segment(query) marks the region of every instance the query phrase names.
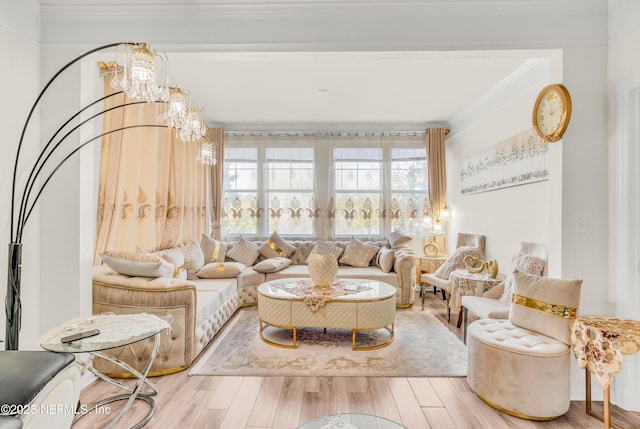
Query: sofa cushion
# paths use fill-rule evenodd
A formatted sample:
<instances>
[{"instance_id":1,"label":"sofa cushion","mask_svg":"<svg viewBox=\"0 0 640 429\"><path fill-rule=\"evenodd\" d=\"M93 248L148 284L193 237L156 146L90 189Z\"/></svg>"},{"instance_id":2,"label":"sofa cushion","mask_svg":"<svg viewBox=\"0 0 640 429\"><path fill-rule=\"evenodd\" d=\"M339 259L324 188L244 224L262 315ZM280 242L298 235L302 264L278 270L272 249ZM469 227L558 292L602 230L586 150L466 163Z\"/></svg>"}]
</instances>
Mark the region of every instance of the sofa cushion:
<instances>
[{"instance_id":1,"label":"sofa cushion","mask_svg":"<svg viewBox=\"0 0 640 429\"><path fill-rule=\"evenodd\" d=\"M368 267L372 259L377 253L379 249L378 247L361 241L356 238L353 238L345 250L343 255L339 261L341 264L345 264L356 267Z\"/></svg>"},{"instance_id":2,"label":"sofa cushion","mask_svg":"<svg viewBox=\"0 0 640 429\"><path fill-rule=\"evenodd\" d=\"M197 273L204 265L204 255L200 246L196 239L193 238L179 246L184 255L185 265L187 272L187 279L192 280L197 278Z\"/></svg>"},{"instance_id":3,"label":"sofa cushion","mask_svg":"<svg viewBox=\"0 0 640 429\"><path fill-rule=\"evenodd\" d=\"M197 273L198 278L214 279L227 278L235 278L247 267L243 264L238 262L211 262L204 265Z\"/></svg>"},{"instance_id":4,"label":"sofa cushion","mask_svg":"<svg viewBox=\"0 0 640 429\"><path fill-rule=\"evenodd\" d=\"M239 274L237 278L238 286L238 290L247 287L255 287L260 285L266 281L266 277L264 273L257 272L251 268L247 268Z\"/></svg>"},{"instance_id":5,"label":"sofa cushion","mask_svg":"<svg viewBox=\"0 0 640 429\"><path fill-rule=\"evenodd\" d=\"M444 262L434 273L435 276L446 280L449 280L450 275L455 269L462 268L464 265L463 261L466 256L475 256L479 258L483 255L479 248L467 246L461 246L455 250L451 257Z\"/></svg>"},{"instance_id":6,"label":"sofa cushion","mask_svg":"<svg viewBox=\"0 0 640 429\"><path fill-rule=\"evenodd\" d=\"M201 249L202 249L205 263L214 262L223 262L225 258L227 247L227 243L215 239L204 234L202 234L200 245Z\"/></svg>"},{"instance_id":7,"label":"sofa cushion","mask_svg":"<svg viewBox=\"0 0 640 429\"><path fill-rule=\"evenodd\" d=\"M296 247L290 244L285 240L275 231L274 231L269 238L259 249L260 254L267 258L283 257L286 258L290 256L296 249Z\"/></svg>"},{"instance_id":8,"label":"sofa cushion","mask_svg":"<svg viewBox=\"0 0 640 429\"><path fill-rule=\"evenodd\" d=\"M164 259L156 255L145 252L106 251L99 254L104 262L113 270L120 274L137 277L173 277L175 267Z\"/></svg>"},{"instance_id":9,"label":"sofa cushion","mask_svg":"<svg viewBox=\"0 0 640 429\"><path fill-rule=\"evenodd\" d=\"M510 265L507 271L507 275L504 282L504 289L502 294L499 299L502 304L506 305L510 305L513 288L513 272L516 270L527 273L541 276L543 274L546 263L546 261L538 257L520 252L513 255Z\"/></svg>"},{"instance_id":10,"label":"sofa cushion","mask_svg":"<svg viewBox=\"0 0 640 429\"><path fill-rule=\"evenodd\" d=\"M396 230L386 236L385 235L385 239L389 244L391 248L396 248L405 244L411 240L412 238L406 235L399 230Z\"/></svg>"},{"instance_id":11,"label":"sofa cushion","mask_svg":"<svg viewBox=\"0 0 640 429\"><path fill-rule=\"evenodd\" d=\"M257 245L251 242L247 241L240 237L240 238L235 246L227 252L227 256L234 260L243 264L247 266L252 266L260 254L259 250Z\"/></svg>"},{"instance_id":12,"label":"sofa cushion","mask_svg":"<svg viewBox=\"0 0 640 429\"><path fill-rule=\"evenodd\" d=\"M393 249L386 247L381 247L375 257L375 262L376 266L386 273L390 272L392 270L395 256L395 253Z\"/></svg>"},{"instance_id":13,"label":"sofa cushion","mask_svg":"<svg viewBox=\"0 0 640 429\"><path fill-rule=\"evenodd\" d=\"M253 268L256 272L263 273L270 273L279 271L291 265L291 260L287 258L283 257L275 257L266 259L256 264Z\"/></svg>"},{"instance_id":14,"label":"sofa cushion","mask_svg":"<svg viewBox=\"0 0 640 429\"><path fill-rule=\"evenodd\" d=\"M203 292L215 291L220 293L222 302L227 300L233 296L236 292L238 283L236 278L228 278L226 279L200 279L192 282L196 284L196 289L198 293Z\"/></svg>"},{"instance_id":15,"label":"sofa cushion","mask_svg":"<svg viewBox=\"0 0 640 429\"><path fill-rule=\"evenodd\" d=\"M174 270L173 277L181 279L187 279L187 273L185 261L183 252L178 248L172 248L168 249L164 249L152 253L166 260L174 266Z\"/></svg>"},{"instance_id":16,"label":"sofa cushion","mask_svg":"<svg viewBox=\"0 0 640 429\"><path fill-rule=\"evenodd\" d=\"M528 329L549 336L570 345L570 324L575 317L579 304L582 280L578 279L567 280L550 278L517 271L513 273L514 283L512 302L510 306L509 319L513 325Z\"/></svg>"},{"instance_id":17,"label":"sofa cushion","mask_svg":"<svg viewBox=\"0 0 640 429\"><path fill-rule=\"evenodd\" d=\"M307 259L308 264L309 259L312 255L316 253L325 254L332 254L338 259L344 250L340 247L335 245L330 242L322 241L318 241L313 248L309 255Z\"/></svg>"}]
</instances>

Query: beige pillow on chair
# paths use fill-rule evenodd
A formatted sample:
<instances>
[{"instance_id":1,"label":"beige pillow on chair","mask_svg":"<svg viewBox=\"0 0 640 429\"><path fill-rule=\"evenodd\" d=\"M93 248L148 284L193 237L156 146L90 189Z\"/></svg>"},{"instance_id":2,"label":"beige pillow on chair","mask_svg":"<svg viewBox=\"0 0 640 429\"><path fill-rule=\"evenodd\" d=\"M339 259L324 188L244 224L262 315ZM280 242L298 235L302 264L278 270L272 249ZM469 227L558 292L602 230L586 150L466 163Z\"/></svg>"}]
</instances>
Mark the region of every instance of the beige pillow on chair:
<instances>
[{"instance_id":1,"label":"beige pillow on chair","mask_svg":"<svg viewBox=\"0 0 640 429\"><path fill-rule=\"evenodd\" d=\"M509 319L513 325L528 329L551 337L570 345L570 324L576 316L579 304L582 280L578 279L567 280L550 278L521 272L516 270L513 274L513 288L512 303L510 304Z\"/></svg>"}]
</instances>

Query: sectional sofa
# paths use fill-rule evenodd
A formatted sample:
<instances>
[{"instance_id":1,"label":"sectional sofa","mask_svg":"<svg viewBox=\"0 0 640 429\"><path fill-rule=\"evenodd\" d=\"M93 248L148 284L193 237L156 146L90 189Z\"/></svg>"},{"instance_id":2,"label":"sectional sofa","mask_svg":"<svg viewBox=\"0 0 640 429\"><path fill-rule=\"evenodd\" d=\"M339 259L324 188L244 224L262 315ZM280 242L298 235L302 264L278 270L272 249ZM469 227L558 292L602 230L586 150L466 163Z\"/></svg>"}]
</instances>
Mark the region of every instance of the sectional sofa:
<instances>
[{"instance_id":1,"label":"sectional sofa","mask_svg":"<svg viewBox=\"0 0 640 429\"><path fill-rule=\"evenodd\" d=\"M159 353L150 371L150 375L163 375L186 369L201 352L239 308L257 305L257 287L266 281L280 278L309 277L307 258L320 242L314 241L291 241L286 243L291 254L285 258L271 240L248 242L261 251L252 265L242 264L228 255L241 259L233 249L239 242L216 242L214 250L203 236L200 246L206 258L203 266L191 266L186 262L191 279L186 279L180 267L176 267L173 276L148 277L127 275L115 271L107 265L95 266L93 273L93 313L151 313L167 319L172 329L163 334ZM381 280L397 288L397 304L399 308L409 307L415 299L416 269L415 252L405 244L390 246L389 240L372 240L365 243L379 249L366 266L352 266L340 263L337 278L360 278ZM114 355L136 367L146 363L148 356L149 345L143 342L112 351ZM124 376L117 367L104 361L95 361L95 365L103 372L116 376ZM322 242L340 249L340 253L344 255L352 241ZM281 269L259 269L273 261L287 265ZM268 245L278 250L279 258L272 258L269 250Z\"/></svg>"}]
</instances>

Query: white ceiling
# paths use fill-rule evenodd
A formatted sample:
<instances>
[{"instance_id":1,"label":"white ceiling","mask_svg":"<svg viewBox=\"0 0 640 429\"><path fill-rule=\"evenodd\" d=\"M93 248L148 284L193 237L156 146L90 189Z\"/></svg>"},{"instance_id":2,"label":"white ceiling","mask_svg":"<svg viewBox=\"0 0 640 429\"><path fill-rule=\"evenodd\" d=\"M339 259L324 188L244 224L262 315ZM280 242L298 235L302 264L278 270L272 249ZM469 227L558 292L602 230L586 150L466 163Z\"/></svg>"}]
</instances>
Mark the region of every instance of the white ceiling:
<instances>
[{"instance_id":1,"label":"white ceiling","mask_svg":"<svg viewBox=\"0 0 640 429\"><path fill-rule=\"evenodd\" d=\"M451 120L522 69L534 55L536 51L456 51L380 52L362 52L194 53L168 52L171 84L190 90L193 104L205 110L208 126L219 125L240 129L261 126L265 128L291 125L303 128L342 125L359 126L412 125L448 125ZM122 0L129 5L208 3L276 3L271 0ZM113 5L121 0L41 0L42 5ZM278 2L303 2L315 0L280 0ZM365 3L371 3L379 0L355 1Z\"/></svg>"},{"instance_id":2,"label":"white ceiling","mask_svg":"<svg viewBox=\"0 0 640 429\"><path fill-rule=\"evenodd\" d=\"M447 125L448 121L523 67L530 58L526 52L495 52L331 52L295 53L168 53L171 83L191 91L193 105L205 108L207 123L226 124L437 124Z\"/></svg>"}]
</instances>

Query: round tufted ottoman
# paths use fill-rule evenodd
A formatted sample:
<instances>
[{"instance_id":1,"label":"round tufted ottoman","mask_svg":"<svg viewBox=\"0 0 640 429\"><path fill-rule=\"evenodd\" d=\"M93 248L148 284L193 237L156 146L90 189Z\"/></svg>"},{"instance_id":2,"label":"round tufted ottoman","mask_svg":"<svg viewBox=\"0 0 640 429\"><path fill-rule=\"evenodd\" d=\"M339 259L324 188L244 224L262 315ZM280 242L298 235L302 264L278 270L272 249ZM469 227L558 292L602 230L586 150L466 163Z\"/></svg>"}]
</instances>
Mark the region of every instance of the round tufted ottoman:
<instances>
[{"instance_id":1,"label":"round tufted ottoman","mask_svg":"<svg viewBox=\"0 0 640 429\"><path fill-rule=\"evenodd\" d=\"M468 326L468 364L467 377L471 388L481 399L493 407L509 414L523 418L537 420L549 420L560 416L568 411L570 404L570 349L568 345L553 338L513 325L507 320L481 319Z\"/></svg>"}]
</instances>

